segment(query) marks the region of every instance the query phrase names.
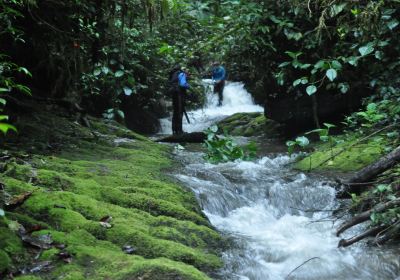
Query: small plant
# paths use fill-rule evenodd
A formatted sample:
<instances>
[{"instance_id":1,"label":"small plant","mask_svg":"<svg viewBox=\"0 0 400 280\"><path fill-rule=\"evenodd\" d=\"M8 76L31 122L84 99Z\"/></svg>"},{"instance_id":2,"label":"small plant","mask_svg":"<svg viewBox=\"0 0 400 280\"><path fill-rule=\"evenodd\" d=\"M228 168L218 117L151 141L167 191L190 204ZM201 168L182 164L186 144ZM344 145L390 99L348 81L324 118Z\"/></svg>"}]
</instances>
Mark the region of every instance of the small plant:
<instances>
[{"instance_id":1,"label":"small plant","mask_svg":"<svg viewBox=\"0 0 400 280\"><path fill-rule=\"evenodd\" d=\"M316 129L308 132L305 134L318 133L319 135L319 137L322 142L328 142L330 146L331 155L333 158L333 148L335 144L335 140L333 136L329 135L330 129L336 127L335 125L327 123L324 123L325 128Z\"/></svg>"},{"instance_id":2,"label":"small plant","mask_svg":"<svg viewBox=\"0 0 400 280\"><path fill-rule=\"evenodd\" d=\"M366 111L362 111L357 113L355 115L361 119L361 125L368 128L373 126L378 122L385 118L386 116L385 114L381 114L378 109L378 105L375 103L371 103L367 105Z\"/></svg>"},{"instance_id":3,"label":"small plant","mask_svg":"<svg viewBox=\"0 0 400 280\"><path fill-rule=\"evenodd\" d=\"M205 140L204 145L208 150L205 156L204 156L206 160L212 163L218 163L232 161L239 159L244 160L249 160L254 159L256 155L257 147L255 143L251 142L247 145L243 147L239 146L233 139L233 138L226 133L225 132L223 137L217 135L218 127L215 125L206 130L207 140Z\"/></svg>"},{"instance_id":4,"label":"small plant","mask_svg":"<svg viewBox=\"0 0 400 280\"><path fill-rule=\"evenodd\" d=\"M294 141L287 141L286 144L287 148L288 146L288 151L289 155L292 155L294 151L297 146L301 148L304 148L309 145L310 142L308 138L304 136L299 136L301 137L297 137Z\"/></svg>"}]
</instances>

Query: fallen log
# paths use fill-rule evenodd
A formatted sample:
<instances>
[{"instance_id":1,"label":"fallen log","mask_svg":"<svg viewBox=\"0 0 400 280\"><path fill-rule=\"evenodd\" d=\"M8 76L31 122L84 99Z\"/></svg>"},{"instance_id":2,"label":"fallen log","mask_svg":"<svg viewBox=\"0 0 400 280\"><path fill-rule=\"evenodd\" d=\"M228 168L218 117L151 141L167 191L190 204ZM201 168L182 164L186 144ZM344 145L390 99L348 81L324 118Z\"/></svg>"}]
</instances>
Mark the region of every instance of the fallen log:
<instances>
[{"instance_id":1,"label":"fallen log","mask_svg":"<svg viewBox=\"0 0 400 280\"><path fill-rule=\"evenodd\" d=\"M353 237L349 239L341 239L338 244L338 247L347 247L367 237L376 235L377 234L385 228L384 226L376 226L378 227L371 228L360 234Z\"/></svg>"},{"instance_id":2,"label":"fallen log","mask_svg":"<svg viewBox=\"0 0 400 280\"><path fill-rule=\"evenodd\" d=\"M378 204L374 207L371 209L353 217L353 218L348 221L345 222L340 225L336 233L337 237L338 236L346 230L356 225L368 220L373 212L379 213L389 208L400 205L400 199L396 199L391 201L383 203Z\"/></svg>"},{"instance_id":3,"label":"fallen log","mask_svg":"<svg viewBox=\"0 0 400 280\"><path fill-rule=\"evenodd\" d=\"M345 186L341 193L338 194L339 197L344 196L344 193L352 193L359 194L365 189L365 185L369 184L363 184L373 180L380 174L394 166L400 163L400 146L388 154L382 157L377 161L367 166L352 176L348 181L343 183Z\"/></svg>"},{"instance_id":4,"label":"fallen log","mask_svg":"<svg viewBox=\"0 0 400 280\"><path fill-rule=\"evenodd\" d=\"M172 135L156 140L157 142L172 143L200 143L204 142L205 139L206 141L206 134L202 132L193 132L191 133L185 133L177 135Z\"/></svg>"}]
</instances>

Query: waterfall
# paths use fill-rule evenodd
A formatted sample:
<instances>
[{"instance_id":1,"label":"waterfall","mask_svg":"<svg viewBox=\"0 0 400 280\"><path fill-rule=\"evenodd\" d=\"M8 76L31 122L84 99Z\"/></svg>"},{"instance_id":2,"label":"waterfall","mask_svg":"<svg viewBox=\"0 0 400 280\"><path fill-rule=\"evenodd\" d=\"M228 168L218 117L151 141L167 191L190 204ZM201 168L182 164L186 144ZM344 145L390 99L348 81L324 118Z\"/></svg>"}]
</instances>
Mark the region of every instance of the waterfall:
<instances>
[{"instance_id":1,"label":"waterfall","mask_svg":"<svg viewBox=\"0 0 400 280\"><path fill-rule=\"evenodd\" d=\"M183 120L183 130L186 132L196 132L204 130L213 124L229 116L239 112L264 112L263 108L259 105L255 105L252 96L246 90L243 83L235 82L227 82L223 94L223 101L222 106L218 107L218 95L213 93L211 82L211 80L203 80L206 94L206 100L204 108L188 112L188 115L191 123L189 124L184 117ZM161 127L160 134L171 134L172 132L171 117L160 120Z\"/></svg>"}]
</instances>

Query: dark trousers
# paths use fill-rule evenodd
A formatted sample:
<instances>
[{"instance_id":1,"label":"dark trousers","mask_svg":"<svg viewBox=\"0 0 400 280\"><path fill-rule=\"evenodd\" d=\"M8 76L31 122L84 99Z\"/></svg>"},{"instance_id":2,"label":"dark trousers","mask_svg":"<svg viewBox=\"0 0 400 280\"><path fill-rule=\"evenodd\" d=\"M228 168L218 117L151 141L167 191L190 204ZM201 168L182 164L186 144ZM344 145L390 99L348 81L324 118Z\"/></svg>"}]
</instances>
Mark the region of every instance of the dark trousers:
<instances>
[{"instance_id":1,"label":"dark trousers","mask_svg":"<svg viewBox=\"0 0 400 280\"><path fill-rule=\"evenodd\" d=\"M214 94L217 93L219 98L218 102L218 106L220 106L222 105L223 97L223 92L225 85L225 80L221 80L221 81L215 84L214 87Z\"/></svg>"},{"instance_id":2,"label":"dark trousers","mask_svg":"<svg viewBox=\"0 0 400 280\"><path fill-rule=\"evenodd\" d=\"M177 88L172 90L173 111L172 122L172 128L173 134L179 134L183 133L182 124L183 115L184 109L184 103L185 89L179 88Z\"/></svg>"}]
</instances>

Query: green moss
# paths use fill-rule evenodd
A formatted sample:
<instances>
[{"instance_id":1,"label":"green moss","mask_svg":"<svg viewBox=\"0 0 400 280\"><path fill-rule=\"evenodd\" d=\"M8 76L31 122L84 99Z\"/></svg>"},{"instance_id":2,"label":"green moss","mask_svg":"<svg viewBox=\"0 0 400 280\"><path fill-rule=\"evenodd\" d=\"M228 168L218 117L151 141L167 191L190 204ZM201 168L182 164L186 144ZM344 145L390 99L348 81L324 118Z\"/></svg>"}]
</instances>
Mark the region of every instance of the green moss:
<instances>
[{"instance_id":1,"label":"green moss","mask_svg":"<svg viewBox=\"0 0 400 280\"><path fill-rule=\"evenodd\" d=\"M22 280L40 280L42 279L36 276L26 275L22 275L24 276L18 276L13 279Z\"/></svg>"},{"instance_id":2,"label":"green moss","mask_svg":"<svg viewBox=\"0 0 400 280\"><path fill-rule=\"evenodd\" d=\"M370 141L366 143L352 146L356 140L349 140L336 146L331 149L328 144L321 144L316 146L316 151L298 162L293 166L297 169L305 171L312 169L323 170L336 170L346 172L359 170L378 159L378 158L384 154L385 142L383 141ZM334 155L339 152L342 152L331 159L330 158ZM321 165L324 161L325 163Z\"/></svg>"},{"instance_id":3,"label":"green moss","mask_svg":"<svg viewBox=\"0 0 400 280\"><path fill-rule=\"evenodd\" d=\"M235 136L248 136L246 137L255 136L265 135L272 136L279 136L278 125L272 121L265 118L264 114L260 113L237 113L231 116L230 116L218 123L219 128L221 133L225 131L229 134Z\"/></svg>"},{"instance_id":4,"label":"green moss","mask_svg":"<svg viewBox=\"0 0 400 280\"><path fill-rule=\"evenodd\" d=\"M113 122L104 122L92 119L93 128L99 137L95 138L85 128L61 123L62 129L55 128L53 137L65 140L64 148L56 154L37 153L25 164L12 163L8 173L0 174L0 179L6 187L6 192L12 195L17 195L29 190L35 191L15 212L7 214L10 219L16 220L27 228L39 225L45 230L33 232L33 236L50 233L55 242L67 245L66 249L73 257L72 264L66 264L56 256L58 249L52 249L42 252L40 260L52 260L56 267L51 273L40 275L41 279L208 279L204 272L214 271L223 265L217 254L224 242L217 232L212 229L208 221L199 208L193 194L183 187L168 181L162 173L162 169L171 167L171 162L168 156L168 147L156 144L143 137L121 127ZM13 232L7 231L7 238L0 240L1 249L9 256L27 253L20 240ZM134 255L126 255L121 248L126 244L135 247ZM134 139L127 145L116 145L115 141L119 137ZM99 221L108 216L113 217L108 222L112 228L103 226ZM13 263L18 264L18 259L10 258ZM79 139L72 134L85 136ZM47 134L51 132L42 127Z\"/></svg>"},{"instance_id":5,"label":"green moss","mask_svg":"<svg viewBox=\"0 0 400 280\"><path fill-rule=\"evenodd\" d=\"M0 273L2 273L6 271L11 265L12 262L7 253L0 249Z\"/></svg>"}]
</instances>

